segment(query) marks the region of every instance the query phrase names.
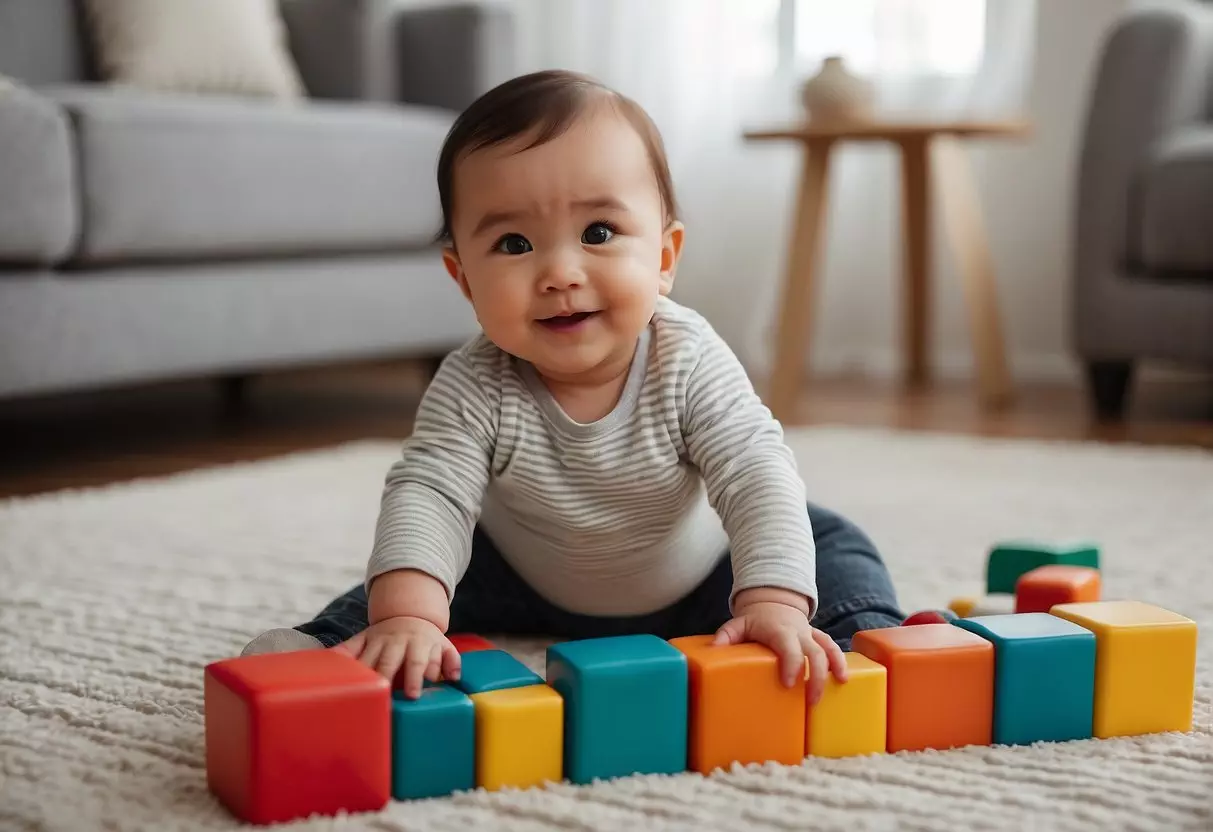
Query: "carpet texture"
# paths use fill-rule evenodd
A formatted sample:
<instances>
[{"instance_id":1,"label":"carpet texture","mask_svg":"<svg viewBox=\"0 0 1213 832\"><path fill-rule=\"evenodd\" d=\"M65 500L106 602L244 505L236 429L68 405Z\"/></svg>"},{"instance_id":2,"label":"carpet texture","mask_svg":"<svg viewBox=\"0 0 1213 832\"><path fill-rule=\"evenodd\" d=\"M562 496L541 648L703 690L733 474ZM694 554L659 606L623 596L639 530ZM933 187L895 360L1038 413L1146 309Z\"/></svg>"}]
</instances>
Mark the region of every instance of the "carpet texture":
<instances>
[{"instance_id":1,"label":"carpet texture","mask_svg":"<svg viewBox=\"0 0 1213 832\"><path fill-rule=\"evenodd\" d=\"M788 434L812 497L851 516L870 532L886 556L906 609L943 604L950 597L979 588L986 546L1005 536L1095 537L1104 545L1105 593L1155 602L1195 618L1201 628L1195 723L1192 733L1021 748L976 748L832 761L811 759L799 767L753 766L704 776L638 777L586 787L563 785L523 792L475 793L411 804L392 804L380 814L296 822L296 830L803 829L887 830L988 829L1212 829L1213 821L1213 455L1194 451L999 441L826 428ZM319 452L151 481L0 502L0 830L227 830L239 826L207 793L203 763L202 666L235 652L263 628L297 623L361 577L385 468L397 451L397 443L361 443ZM542 671L543 642L506 642L534 668Z\"/></svg>"}]
</instances>

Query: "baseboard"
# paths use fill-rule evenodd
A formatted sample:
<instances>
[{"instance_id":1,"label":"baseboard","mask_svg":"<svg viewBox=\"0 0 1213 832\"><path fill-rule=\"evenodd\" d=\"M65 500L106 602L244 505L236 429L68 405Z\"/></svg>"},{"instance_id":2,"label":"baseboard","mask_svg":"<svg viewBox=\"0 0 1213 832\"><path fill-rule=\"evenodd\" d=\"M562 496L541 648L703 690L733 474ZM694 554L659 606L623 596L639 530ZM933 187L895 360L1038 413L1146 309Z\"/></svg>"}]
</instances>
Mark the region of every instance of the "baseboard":
<instances>
[{"instance_id":1,"label":"baseboard","mask_svg":"<svg viewBox=\"0 0 1213 832\"><path fill-rule=\"evenodd\" d=\"M891 380L900 377L903 365L900 352L884 349L820 351L812 358L812 374L816 376L858 375L879 380ZM1014 382L1061 383L1080 383L1082 377L1080 364L1074 359L1064 355L1044 353L1014 355L1008 358L1010 373ZM932 373L937 380L970 381L975 375L975 363L971 354L963 351L945 351L932 357ZM769 374L771 359L765 355L746 362L746 369L754 378L764 378Z\"/></svg>"}]
</instances>

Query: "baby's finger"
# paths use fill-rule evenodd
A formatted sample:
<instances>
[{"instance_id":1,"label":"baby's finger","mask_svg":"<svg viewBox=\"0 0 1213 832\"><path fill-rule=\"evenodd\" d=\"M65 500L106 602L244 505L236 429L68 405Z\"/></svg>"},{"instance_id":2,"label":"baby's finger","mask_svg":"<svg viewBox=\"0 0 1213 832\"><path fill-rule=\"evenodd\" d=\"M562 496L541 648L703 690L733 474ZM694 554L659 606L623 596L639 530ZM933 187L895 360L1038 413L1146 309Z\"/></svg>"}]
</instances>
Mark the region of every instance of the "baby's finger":
<instances>
[{"instance_id":1,"label":"baby's finger","mask_svg":"<svg viewBox=\"0 0 1213 832\"><path fill-rule=\"evenodd\" d=\"M437 642L432 645L430 650L429 659L424 675L425 679L431 682L437 682L440 678L442 659L442 647L441 643Z\"/></svg>"},{"instance_id":2,"label":"baby's finger","mask_svg":"<svg viewBox=\"0 0 1213 832\"><path fill-rule=\"evenodd\" d=\"M375 667L379 673L393 683L404 658L406 647L404 643L393 638L385 644L379 654Z\"/></svg>"},{"instance_id":3,"label":"baby's finger","mask_svg":"<svg viewBox=\"0 0 1213 832\"><path fill-rule=\"evenodd\" d=\"M794 631L782 630L772 641L771 647L778 653L782 679L785 686L790 687L794 686L801 677L804 671L804 653Z\"/></svg>"},{"instance_id":4,"label":"baby's finger","mask_svg":"<svg viewBox=\"0 0 1213 832\"><path fill-rule=\"evenodd\" d=\"M359 657L364 648L366 640L366 635L364 630L335 646L335 649L341 650L348 653L355 658Z\"/></svg>"},{"instance_id":5,"label":"baby's finger","mask_svg":"<svg viewBox=\"0 0 1213 832\"><path fill-rule=\"evenodd\" d=\"M417 644L411 644L405 655L404 688L406 696L414 699L420 696L424 678L429 662L429 652L423 649L418 649Z\"/></svg>"},{"instance_id":6,"label":"baby's finger","mask_svg":"<svg viewBox=\"0 0 1213 832\"><path fill-rule=\"evenodd\" d=\"M461 664L461 657L457 649L448 641L442 645L442 675L445 680L450 681L456 681L460 678Z\"/></svg>"},{"instance_id":7,"label":"baby's finger","mask_svg":"<svg viewBox=\"0 0 1213 832\"><path fill-rule=\"evenodd\" d=\"M800 639L809 667L809 677L807 685L807 697L810 705L815 705L820 699L823 694L828 675L829 664L823 649L810 635L805 635Z\"/></svg>"},{"instance_id":8,"label":"baby's finger","mask_svg":"<svg viewBox=\"0 0 1213 832\"><path fill-rule=\"evenodd\" d=\"M847 664L844 652L830 636L820 630L813 629L813 638L824 650L831 672L839 682L845 682L847 678Z\"/></svg>"},{"instance_id":9,"label":"baby's finger","mask_svg":"<svg viewBox=\"0 0 1213 832\"><path fill-rule=\"evenodd\" d=\"M380 638L371 638L366 640L365 644L358 658L365 665L371 668L377 667L379 657L384 645L384 639Z\"/></svg>"}]
</instances>

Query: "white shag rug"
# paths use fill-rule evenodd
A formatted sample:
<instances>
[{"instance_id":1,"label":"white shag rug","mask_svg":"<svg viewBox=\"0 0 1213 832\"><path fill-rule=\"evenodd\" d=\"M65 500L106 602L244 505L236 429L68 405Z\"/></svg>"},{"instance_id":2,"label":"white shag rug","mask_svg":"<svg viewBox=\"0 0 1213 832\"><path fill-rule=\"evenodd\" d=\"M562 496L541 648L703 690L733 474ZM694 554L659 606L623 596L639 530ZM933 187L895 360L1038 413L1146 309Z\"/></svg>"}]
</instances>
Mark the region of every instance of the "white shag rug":
<instances>
[{"instance_id":1,"label":"white shag rug","mask_svg":"<svg viewBox=\"0 0 1213 832\"><path fill-rule=\"evenodd\" d=\"M943 604L952 596L980 588L985 549L994 539L1019 536L1094 537L1103 544L1106 594L1150 600L1195 618L1201 627L1195 723L1192 733L1014 748L975 748L837 760L808 759L801 767L752 766L710 776L636 777L581 788L561 783L545 790L475 793L416 803L393 803L381 813L297 822L292 829L414 830L695 829L982 830L1213 829L1213 455L1198 451L974 439L820 427L788 433L813 499L843 511L869 531L883 551L907 609ZM237 651L262 628L297 623L361 577L386 466L397 452L398 443L370 441L276 460L78 492L0 502L0 830L228 830L239 826L206 791L203 756L202 666ZM541 671L543 642L506 644Z\"/></svg>"}]
</instances>

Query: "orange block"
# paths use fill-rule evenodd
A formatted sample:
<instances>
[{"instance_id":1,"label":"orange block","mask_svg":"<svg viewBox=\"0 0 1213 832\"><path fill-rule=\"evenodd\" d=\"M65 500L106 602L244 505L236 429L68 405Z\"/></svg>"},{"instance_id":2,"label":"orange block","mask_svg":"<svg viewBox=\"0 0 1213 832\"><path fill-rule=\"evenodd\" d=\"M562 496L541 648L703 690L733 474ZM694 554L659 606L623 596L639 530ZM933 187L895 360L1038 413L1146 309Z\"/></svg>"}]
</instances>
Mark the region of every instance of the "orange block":
<instances>
[{"instance_id":1,"label":"orange block","mask_svg":"<svg viewBox=\"0 0 1213 832\"><path fill-rule=\"evenodd\" d=\"M992 739L995 657L993 644L980 636L951 624L925 624L860 631L852 638L852 649L887 667L887 751L932 749L943 749L967 745L989 745Z\"/></svg>"},{"instance_id":2,"label":"orange block","mask_svg":"<svg viewBox=\"0 0 1213 832\"><path fill-rule=\"evenodd\" d=\"M712 647L713 635L675 638L669 643L687 656L690 684L688 769L709 775L716 767L727 768L731 763L774 762L799 765L805 757L806 718L806 687L803 675L793 687L785 687L780 678L777 655L767 647L753 643Z\"/></svg>"},{"instance_id":3,"label":"orange block","mask_svg":"<svg viewBox=\"0 0 1213 832\"><path fill-rule=\"evenodd\" d=\"M1023 574L1016 582L1016 613L1049 612L1054 605L1068 603L1099 601L1101 596L1100 572L1096 569L1082 566L1053 564L1039 567Z\"/></svg>"}]
</instances>

